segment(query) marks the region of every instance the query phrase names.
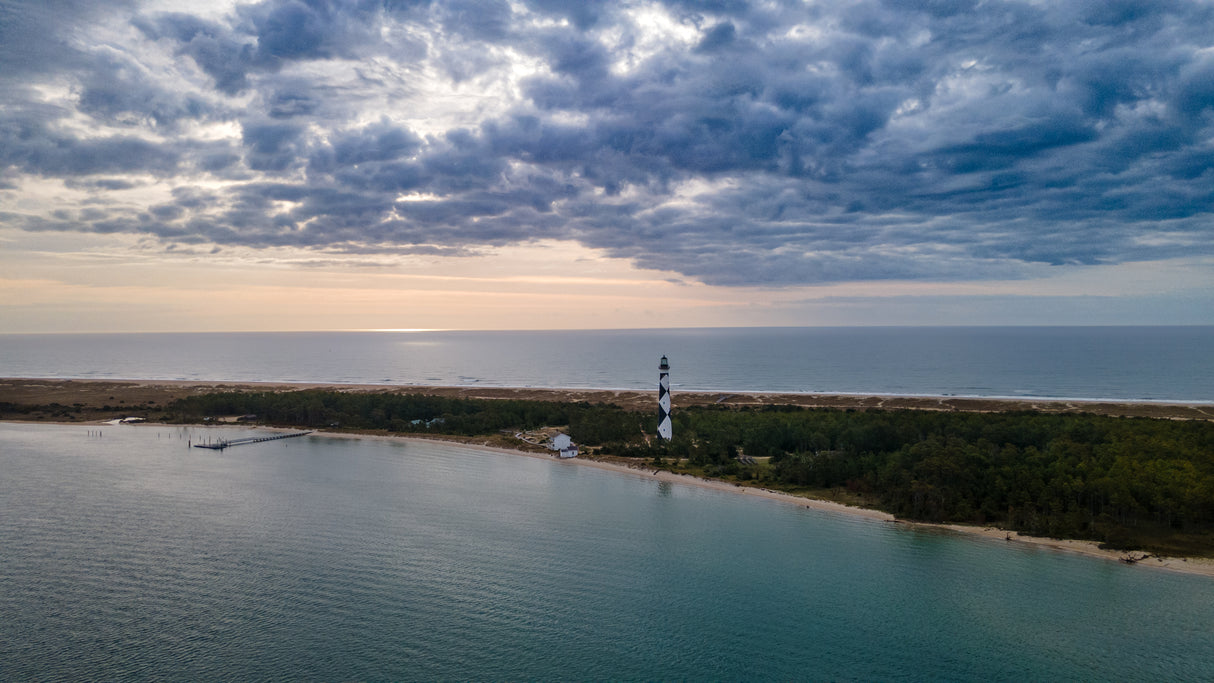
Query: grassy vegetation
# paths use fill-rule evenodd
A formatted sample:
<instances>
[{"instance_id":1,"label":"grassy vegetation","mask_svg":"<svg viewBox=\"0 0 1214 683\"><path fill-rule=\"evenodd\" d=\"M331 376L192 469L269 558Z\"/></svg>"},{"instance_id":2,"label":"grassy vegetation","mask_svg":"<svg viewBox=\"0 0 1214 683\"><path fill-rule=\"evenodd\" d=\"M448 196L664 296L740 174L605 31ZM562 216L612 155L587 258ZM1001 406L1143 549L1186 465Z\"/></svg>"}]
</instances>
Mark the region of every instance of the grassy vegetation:
<instances>
[{"instance_id":1,"label":"grassy vegetation","mask_svg":"<svg viewBox=\"0 0 1214 683\"><path fill-rule=\"evenodd\" d=\"M116 400L114 405L90 406L78 402L68 406L57 402L42 404L30 404L7 402L0 402L0 419L31 420L51 420L65 422L74 422L93 421L125 417L141 417L151 420L163 420L169 418L164 408L156 405L154 401L129 405Z\"/></svg>"}]
</instances>

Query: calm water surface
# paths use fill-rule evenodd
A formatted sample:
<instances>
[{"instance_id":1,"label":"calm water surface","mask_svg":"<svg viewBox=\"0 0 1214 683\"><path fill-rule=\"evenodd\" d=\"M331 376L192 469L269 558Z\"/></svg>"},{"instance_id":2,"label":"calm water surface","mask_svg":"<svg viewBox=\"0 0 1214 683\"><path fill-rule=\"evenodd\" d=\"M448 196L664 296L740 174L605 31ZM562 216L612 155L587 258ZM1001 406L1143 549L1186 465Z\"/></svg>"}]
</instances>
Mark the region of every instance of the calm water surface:
<instances>
[{"instance_id":1,"label":"calm water surface","mask_svg":"<svg viewBox=\"0 0 1214 683\"><path fill-rule=\"evenodd\" d=\"M457 385L655 389L658 357L670 357L674 390L817 392L872 394L988 396L1214 402L1214 327L1049 327L891 328L763 328L514 332L450 332L382 333L372 332L63 335L0 335L0 376Z\"/></svg>"},{"instance_id":2,"label":"calm water surface","mask_svg":"<svg viewBox=\"0 0 1214 683\"><path fill-rule=\"evenodd\" d=\"M984 680L1214 680L1214 580L934 532L576 466L433 443L340 440L315 435L212 452L187 448L188 440L247 435L252 430L155 427L104 427L100 437L88 433L92 426L0 425L0 679L216 680L655 679Z\"/></svg>"}]
</instances>

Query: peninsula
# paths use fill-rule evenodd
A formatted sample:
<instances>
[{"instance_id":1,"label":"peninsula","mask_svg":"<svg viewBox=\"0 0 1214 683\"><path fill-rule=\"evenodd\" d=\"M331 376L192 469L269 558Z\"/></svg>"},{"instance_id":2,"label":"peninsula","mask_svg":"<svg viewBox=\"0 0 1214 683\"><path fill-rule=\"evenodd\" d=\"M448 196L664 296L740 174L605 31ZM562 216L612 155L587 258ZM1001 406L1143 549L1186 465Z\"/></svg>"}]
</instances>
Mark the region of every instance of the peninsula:
<instances>
[{"instance_id":1,"label":"peninsula","mask_svg":"<svg viewBox=\"0 0 1214 683\"><path fill-rule=\"evenodd\" d=\"M222 422L242 416L259 424L350 433L449 439L516 450L535 449L514 437L519 431L561 428L582 446L582 453L597 461L668 476L708 478L731 487L819 499L888 513L903 521L956 525L1018 539L1020 535L1092 541L1132 562L1158 556L1214 557L1214 405L1113 402L1061 402L967 398L680 392L674 410L675 438L656 439L657 419L652 392L544 389L37 379L0 379L0 419L69 422L134 417L166 422Z\"/></svg>"}]
</instances>

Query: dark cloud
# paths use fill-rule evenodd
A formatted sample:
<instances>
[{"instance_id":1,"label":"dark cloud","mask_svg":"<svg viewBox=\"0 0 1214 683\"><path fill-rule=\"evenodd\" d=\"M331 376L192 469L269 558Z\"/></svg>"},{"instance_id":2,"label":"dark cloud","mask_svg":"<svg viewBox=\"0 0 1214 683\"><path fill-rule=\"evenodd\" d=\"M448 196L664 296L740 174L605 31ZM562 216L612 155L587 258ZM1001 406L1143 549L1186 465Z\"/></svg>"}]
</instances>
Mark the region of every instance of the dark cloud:
<instances>
[{"instance_id":1,"label":"dark cloud","mask_svg":"<svg viewBox=\"0 0 1214 683\"><path fill-rule=\"evenodd\" d=\"M258 54L262 60L279 59L318 59L330 56L324 48L329 17L300 2L286 2L273 7L257 25Z\"/></svg>"},{"instance_id":2,"label":"dark cloud","mask_svg":"<svg viewBox=\"0 0 1214 683\"><path fill-rule=\"evenodd\" d=\"M442 29L448 33L461 35L474 40L483 40L495 42L503 40L512 33L512 11L506 0L449 0L440 4L442 11Z\"/></svg>"},{"instance_id":3,"label":"dark cloud","mask_svg":"<svg viewBox=\"0 0 1214 683\"><path fill-rule=\"evenodd\" d=\"M0 120L0 166L11 166L24 172L44 176L70 177L86 175L132 173L170 174L177 166L180 154L175 150L138 137L117 135L88 138L80 138L57 131L34 112L12 112L9 116Z\"/></svg>"},{"instance_id":4,"label":"dark cloud","mask_svg":"<svg viewBox=\"0 0 1214 683\"><path fill-rule=\"evenodd\" d=\"M92 60L88 70L82 74L78 102L79 110L105 123L136 127L144 125L171 128L181 119L204 119L213 113L212 106L201 97L176 92L159 84L148 74L147 69L129 57L115 53L101 53Z\"/></svg>"},{"instance_id":5,"label":"dark cloud","mask_svg":"<svg viewBox=\"0 0 1214 683\"><path fill-rule=\"evenodd\" d=\"M105 191L124 190L139 187L140 183L133 182L129 180L118 178L96 178L82 181L78 179L65 179L65 186L75 189L96 190Z\"/></svg>"},{"instance_id":6,"label":"dark cloud","mask_svg":"<svg viewBox=\"0 0 1214 683\"><path fill-rule=\"evenodd\" d=\"M335 163L339 165L354 165L370 162L390 161L415 154L421 146L421 140L409 130L393 125L385 120L361 130L345 134L337 138L332 145Z\"/></svg>"},{"instance_id":7,"label":"dark cloud","mask_svg":"<svg viewBox=\"0 0 1214 683\"><path fill-rule=\"evenodd\" d=\"M280 84L265 94L265 108L268 115L274 118L289 118L298 116L305 117L316 113L321 106L321 94L317 93L305 82L295 81Z\"/></svg>"},{"instance_id":8,"label":"dark cloud","mask_svg":"<svg viewBox=\"0 0 1214 683\"><path fill-rule=\"evenodd\" d=\"M213 80L216 88L227 95L238 95L253 86L253 75L278 72L286 63L353 56L370 37L368 22L376 18L383 9L372 3L344 3L319 0L269 0L262 2L238 6L237 19L230 24L217 23L183 13L167 13L152 17L137 17L131 23L150 39L174 45L177 54L188 57Z\"/></svg>"},{"instance_id":9,"label":"dark cloud","mask_svg":"<svg viewBox=\"0 0 1214 683\"><path fill-rule=\"evenodd\" d=\"M718 51L731 45L735 42L736 34L736 30L733 24L729 22L721 22L705 33L703 38L696 47L696 51L702 53L710 53Z\"/></svg>"},{"instance_id":10,"label":"dark cloud","mask_svg":"<svg viewBox=\"0 0 1214 683\"><path fill-rule=\"evenodd\" d=\"M29 229L145 233L169 243L301 247L350 253L469 253L480 247L549 238L575 240L639 264L722 285L779 285L874 279L1014 278L1033 265L1103 264L1214 253L1214 6L1199 1L1031 3L1003 0L863 0L839 5L668 0L660 20L649 7L613 2L419 2L266 0L240 5L227 17L143 13L128 3L0 3L0 78L11 86L0 98L0 190L11 194L31 179L60 179L95 201L91 207L50 207L45 215L5 214L0 220ZM106 194L140 187L150 176L176 190L142 208L105 200ZM107 29L87 41L92 23ZM69 97L45 95L67 85ZM58 26L59 11L77 17Z\"/></svg>"},{"instance_id":11,"label":"dark cloud","mask_svg":"<svg viewBox=\"0 0 1214 683\"><path fill-rule=\"evenodd\" d=\"M300 150L304 127L298 124L274 122L249 122L242 126L242 140L247 151L245 160L249 168L256 171L282 171L302 161Z\"/></svg>"},{"instance_id":12,"label":"dark cloud","mask_svg":"<svg viewBox=\"0 0 1214 683\"><path fill-rule=\"evenodd\" d=\"M585 0L581 2L568 2L564 0L526 0L528 8L544 16L561 17L571 22L578 30L585 30L594 27L602 17L608 14L615 0Z\"/></svg>"},{"instance_id":13,"label":"dark cloud","mask_svg":"<svg viewBox=\"0 0 1214 683\"><path fill-rule=\"evenodd\" d=\"M190 57L196 66L212 78L217 89L223 93L230 95L238 94L250 86L248 74L257 64L257 49L253 41L240 37L224 26L184 14L174 13L159 16L153 20L140 18L135 21L135 26L151 39L173 41L177 46L177 54Z\"/></svg>"},{"instance_id":14,"label":"dark cloud","mask_svg":"<svg viewBox=\"0 0 1214 683\"><path fill-rule=\"evenodd\" d=\"M0 84L9 87L24 85L31 78L59 73L63 70L88 67L89 57L68 38L77 27L86 27L99 16L127 12L136 4L134 0L1 0L0 5Z\"/></svg>"}]
</instances>

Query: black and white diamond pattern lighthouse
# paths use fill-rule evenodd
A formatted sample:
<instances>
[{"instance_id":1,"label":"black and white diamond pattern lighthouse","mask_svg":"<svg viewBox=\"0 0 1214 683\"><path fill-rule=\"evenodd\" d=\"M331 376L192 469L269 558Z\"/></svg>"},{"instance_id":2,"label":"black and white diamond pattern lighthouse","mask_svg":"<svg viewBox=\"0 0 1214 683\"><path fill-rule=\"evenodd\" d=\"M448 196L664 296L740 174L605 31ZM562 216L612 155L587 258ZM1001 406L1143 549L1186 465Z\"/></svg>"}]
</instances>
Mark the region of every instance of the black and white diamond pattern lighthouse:
<instances>
[{"instance_id":1,"label":"black and white diamond pattern lighthouse","mask_svg":"<svg viewBox=\"0 0 1214 683\"><path fill-rule=\"evenodd\" d=\"M659 383L658 402L659 408L658 435L662 440L670 441L672 437L670 384L669 373L669 364L667 359L664 355L659 362Z\"/></svg>"}]
</instances>

